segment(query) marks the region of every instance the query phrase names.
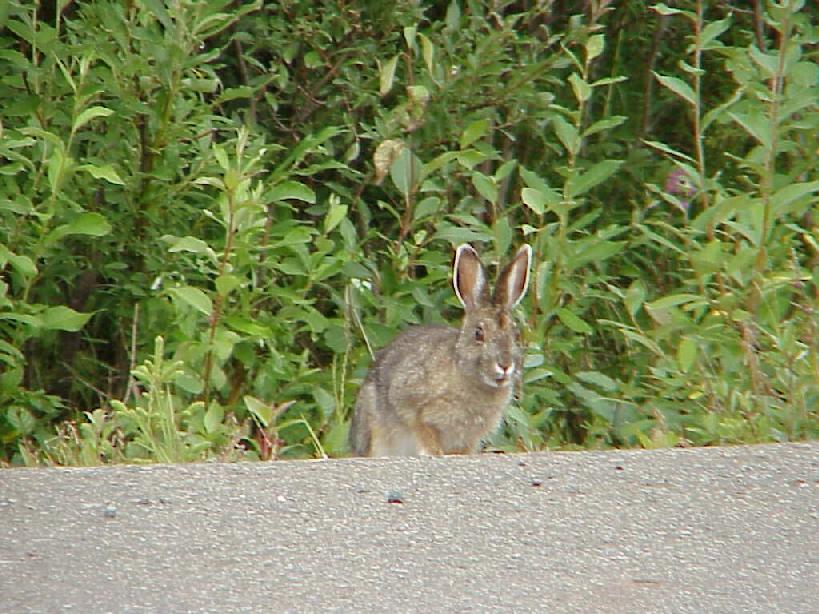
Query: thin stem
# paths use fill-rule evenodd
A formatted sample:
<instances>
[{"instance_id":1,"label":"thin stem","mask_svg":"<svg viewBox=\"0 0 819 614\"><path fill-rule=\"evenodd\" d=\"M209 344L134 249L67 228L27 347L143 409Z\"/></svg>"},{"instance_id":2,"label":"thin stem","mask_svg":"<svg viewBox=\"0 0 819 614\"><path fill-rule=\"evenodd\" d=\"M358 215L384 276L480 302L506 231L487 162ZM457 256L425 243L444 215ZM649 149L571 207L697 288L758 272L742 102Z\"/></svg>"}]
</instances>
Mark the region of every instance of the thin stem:
<instances>
[{"instance_id":1,"label":"thin stem","mask_svg":"<svg viewBox=\"0 0 819 614\"><path fill-rule=\"evenodd\" d=\"M701 62L702 55L701 38L704 13L702 0L697 0L697 15L695 23L694 80L695 101L694 118L694 140L697 169L703 184L706 177L706 164L701 121L702 111L702 93ZM701 184L698 194L704 211L709 206L708 193ZM707 231L709 241L713 240L714 232L713 226L709 224Z\"/></svg>"},{"instance_id":2,"label":"thin stem","mask_svg":"<svg viewBox=\"0 0 819 614\"><path fill-rule=\"evenodd\" d=\"M203 395L205 407L209 407L210 393L210 375L212 370L213 356L213 342L215 338L215 334L221 315L224 295L217 291L213 304L209 325L207 349L203 371L204 395ZM225 245L217 274L217 280L224 275L232 251L235 234L235 192L231 190L227 192L228 204L228 215Z\"/></svg>"},{"instance_id":3,"label":"thin stem","mask_svg":"<svg viewBox=\"0 0 819 614\"><path fill-rule=\"evenodd\" d=\"M781 25L778 57L777 72L770 81L771 96L768 109L770 137L764 161L762 177L760 179L760 193L763 205L763 219L759 247L755 263L755 270L759 275L764 271L767 260L766 242L773 220L773 214L771 198L773 178L777 154L780 107L783 89L786 55L790 39L790 23L787 18ZM755 310L758 305L759 294L757 290L752 296L752 306Z\"/></svg>"}]
</instances>

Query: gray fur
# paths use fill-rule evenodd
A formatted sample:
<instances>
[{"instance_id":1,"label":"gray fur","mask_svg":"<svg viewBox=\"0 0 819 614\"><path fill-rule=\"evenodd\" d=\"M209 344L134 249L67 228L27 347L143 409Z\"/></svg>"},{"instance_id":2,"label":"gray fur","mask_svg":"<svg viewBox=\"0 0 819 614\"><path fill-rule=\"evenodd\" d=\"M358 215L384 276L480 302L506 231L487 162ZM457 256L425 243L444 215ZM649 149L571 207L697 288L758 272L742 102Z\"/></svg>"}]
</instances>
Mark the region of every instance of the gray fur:
<instances>
[{"instance_id":1,"label":"gray fur","mask_svg":"<svg viewBox=\"0 0 819 614\"><path fill-rule=\"evenodd\" d=\"M350 430L350 445L354 454L360 456L408 456L424 454L466 454L475 452L481 439L498 426L520 376L522 356L516 327L510 312L526 291L532 250L524 245L500 275L496 292L492 296L488 291L486 274L474 249L466 244L457 248L453 276L454 290L466 309L460 329L441 326L414 326L403 332L389 345L379 352L360 389Z\"/></svg>"}]
</instances>

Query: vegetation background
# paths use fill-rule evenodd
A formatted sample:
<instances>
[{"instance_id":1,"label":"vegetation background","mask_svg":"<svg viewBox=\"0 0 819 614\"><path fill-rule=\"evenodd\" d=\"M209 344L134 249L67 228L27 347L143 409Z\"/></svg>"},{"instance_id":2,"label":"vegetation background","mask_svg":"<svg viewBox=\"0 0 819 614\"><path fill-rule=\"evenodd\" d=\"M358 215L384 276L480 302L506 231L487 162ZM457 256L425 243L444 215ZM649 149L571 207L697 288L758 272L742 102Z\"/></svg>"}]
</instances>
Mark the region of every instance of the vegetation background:
<instances>
[{"instance_id":1,"label":"vegetation background","mask_svg":"<svg viewBox=\"0 0 819 614\"><path fill-rule=\"evenodd\" d=\"M479 0L440 2L386 1L100 0L5 1L0 9L0 464L68 464L343 455L354 395L375 350L412 322L457 321L459 310L449 284L452 246L468 240L494 265L524 240L535 248L533 283L520 311L527 348L524 392L489 447L505 450L588 447L702 445L815 438L819 433L819 232L816 219L819 143L819 7L799 0L649 3Z\"/></svg>"}]
</instances>

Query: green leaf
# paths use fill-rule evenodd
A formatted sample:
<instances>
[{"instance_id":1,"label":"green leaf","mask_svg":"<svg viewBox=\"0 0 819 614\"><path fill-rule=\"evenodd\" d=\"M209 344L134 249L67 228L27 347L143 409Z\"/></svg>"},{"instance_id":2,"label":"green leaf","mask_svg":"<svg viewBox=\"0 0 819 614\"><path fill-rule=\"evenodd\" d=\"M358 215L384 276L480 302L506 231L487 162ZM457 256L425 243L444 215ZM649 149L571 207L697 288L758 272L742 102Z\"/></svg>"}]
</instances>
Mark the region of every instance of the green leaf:
<instances>
[{"instance_id":1,"label":"green leaf","mask_svg":"<svg viewBox=\"0 0 819 614\"><path fill-rule=\"evenodd\" d=\"M249 86L238 86L236 87L228 88L217 98L217 103L220 104L239 99L249 99L253 97L255 92L253 88Z\"/></svg>"},{"instance_id":2,"label":"green leaf","mask_svg":"<svg viewBox=\"0 0 819 614\"><path fill-rule=\"evenodd\" d=\"M205 430L209 433L214 433L218 431L222 425L224 418L224 409L218 402L212 402L204 417L204 424Z\"/></svg>"},{"instance_id":3,"label":"green leaf","mask_svg":"<svg viewBox=\"0 0 819 614\"><path fill-rule=\"evenodd\" d=\"M724 255L721 243L717 238L707 244L702 248L692 253L691 256L692 265L697 272L702 275L719 271L724 263ZM754 207L755 210L761 211L763 207Z\"/></svg>"},{"instance_id":4,"label":"green leaf","mask_svg":"<svg viewBox=\"0 0 819 614\"><path fill-rule=\"evenodd\" d=\"M692 88L685 82L678 78L674 77L661 75L653 70L652 72L659 82L665 87L687 102L692 106L696 106L696 95Z\"/></svg>"},{"instance_id":5,"label":"green leaf","mask_svg":"<svg viewBox=\"0 0 819 614\"><path fill-rule=\"evenodd\" d=\"M778 215L781 209L786 207L795 201L805 196L819 191L819 181L813 181L811 182L803 182L788 185L776 191L771 198L771 203Z\"/></svg>"},{"instance_id":6,"label":"green leaf","mask_svg":"<svg viewBox=\"0 0 819 614\"><path fill-rule=\"evenodd\" d=\"M390 167L390 176L394 184L401 194L406 197L413 193L420 180L422 173L422 165L419 159L413 154L409 148L404 148L399 153Z\"/></svg>"},{"instance_id":7,"label":"green leaf","mask_svg":"<svg viewBox=\"0 0 819 614\"><path fill-rule=\"evenodd\" d=\"M663 3L659 3L652 6L651 9L663 16L668 16L680 14L684 14L684 11L677 9L669 7Z\"/></svg>"},{"instance_id":8,"label":"green leaf","mask_svg":"<svg viewBox=\"0 0 819 614\"><path fill-rule=\"evenodd\" d=\"M334 203L333 202L330 206L329 210L324 220L324 230L325 234L330 233L342 220L347 214L348 210L348 206L345 204Z\"/></svg>"},{"instance_id":9,"label":"green leaf","mask_svg":"<svg viewBox=\"0 0 819 614\"><path fill-rule=\"evenodd\" d=\"M61 145L52 149L47 164L47 175L51 192L56 195L60 190L66 172L72 168L73 164L71 157L66 155Z\"/></svg>"},{"instance_id":10,"label":"green leaf","mask_svg":"<svg viewBox=\"0 0 819 614\"><path fill-rule=\"evenodd\" d=\"M590 262L596 263L600 263L604 262L624 249L627 243L626 241L610 241L591 238L589 247L583 245L583 249L579 249L570 263L573 268L578 268Z\"/></svg>"},{"instance_id":11,"label":"green leaf","mask_svg":"<svg viewBox=\"0 0 819 614\"><path fill-rule=\"evenodd\" d=\"M495 240L496 252L500 254L507 253L512 241L513 235L513 231L508 216L504 215L497 220L493 227L493 232Z\"/></svg>"},{"instance_id":12,"label":"green leaf","mask_svg":"<svg viewBox=\"0 0 819 614\"><path fill-rule=\"evenodd\" d=\"M602 131L608 130L617 127L626 121L627 117L616 115L617 116L612 116L602 120L595 122L583 132L583 136L587 137Z\"/></svg>"},{"instance_id":13,"label":"green leaf","mask_svg":"<svg viewBox=\"0 0 819 614\"><path fill-rule=\"evenodd\" d=\"M243 397L245 405L250 413L263 428L266 428L272 425L274 414L273 407L252 396L247 395Z\"/></svg>"},{"instance_id":14,"label":"green leaf","mask_svg":"<svg viewBox=\"0 0 819 614\"><path fill-rule=\"evenodd\" d=\"M271 183L278 184L286 177L290 175L293 167L299 164L307 154L320 149L322 144L340 133L341 129L335 126L327 126L319 131L317 134L309 134L301 139L296 146L289 150L287 157L271 171L270 178Z\"/></svg>"},{"instance_id":15,"label":"green leaf","mask_svg":"<svg viewBox=\"0 0 819 614\"><path fill-rule=\"evenodd\" d=\"M38 270L33 260L27 256L15 254L8 252L7 259L14 270L25 277L30 277L37 274ZM0 247L3 245L0 242Z\"/></svg>"},{"instance_id":16,"label":"green leaf","mask_svg":"<svg viewBox=\"0 0 819 614\"><path fill-rule=\"evenodd\" d=\"M691 338L686 336L682 340L677 349L677 362L681 370L682 371L688 373L693 365L697 355L697 344Z\"/></svg>"},{"instance_id":17,"label":"green leaf","mask_svg":"<svg viewBox=\"0 0 819 614\"><path fill-rule=\"evenodd\" d=\"M312 204L315 204L316 200L315 192L310 188L302 183L290 180L285 180L273 186L268 196L271 200L275 202L287 200L298 200Z\"/></svg>"},{"instance_id":18,"label":"green leaf","mask_svg":"<svg viewBox=\"0 0 819 614\"><path fill-rule=\"evenodd\" d=\"M648 140L643 140L644 143L649 146L673 157L688 161L692 164L696 164L696 160L690 156L684 153L674 149L663 143L658 141Z\"/></svg>"},{"instance_id":19,"label":"green leaf","mask_svg":"<svg viewBox=\"0 0 819 614\"><path fill-rule=\"evenodd\" d=\"M7 419L12 428L20 435L29 435L37 428L37 420L29 410L23 407L13 406L8 410Z\"/></svg>"},{"instance_id":20,"label":"green leaf","mask_svg":"<svg viewBox=\"0 0 819 614\"><path fill-rule=\"evenodd\" d=\"M602 78L591 83L591 86L595 88L620 83L628 80L628 78L624 76L617 77L608 77Z\"/></svg>"},{"instance_id":21,"label":"green leaf","mask_svg":"<svg viewBox=\"0 0 819 614\"><path fill-rule=\"evenodd\" d=\"M646 295L646 290L642 281L638 279L632 282L625 294L624 298L624 302L632 318L636 316L637 311L641 308L644 303Z\"/></svg>"},{"instance_id":22,"label":"green leaf","mask_svg":"<svg viewBox=\"0 0 819 614\"><path fill-rule=\"evenodd\" d=\"M311 50L304 54L303 59L305 66L309 69L315 69L321 67L323 63L321 56L317 51Z\"/></svg>"},{"instance_id":23,"label":"green leaf","mask_svg":"<svg viewBox=\"0 0 819 614\"><path fill-rule=\"evenodd\" d=\"M222 274L215 279L215 286L217 291L220 295L225 296L229 294L241 285L241 280L234 275L228 274Z\"/></svg>"},{"instance_id":24,"label":"green leaf","mask_svg":"<svg viewBox=\"0 0 819 614\"><path fill-rule=\"evenodd\" d=\"M562 116L556 116L553 120L554 129L556 134L568 152L575 155L579 149L580 142L580 138L576 127L570 124Z\"/></svg>"},{"instance_id":25,"label":"green leaf","mask_svg":"<svg viewBox=\"0 0 819 614\"><path fill-rule=\"evenodd\" d=\"M103 179L113 184L120 185L125 185L124 181L119 176L115 169L110 165L102 165L84 164L77 167L77 170L86 172L96 179Z\"/></svg>"},{"instance_id":26,"label":"green leaf","mask_svg":"<svg viewBox=\"0 0 819 614\"><path fill-rule=\"evenodd\" d=\"M700 45L702 49L712 48L711 43L715 40L731 26L731 18L729 14L727 18L715 21L712 21L704 27L700 36Z\"/></svg>"},{"instance_id":27,"label":"green leaf","mask_svg":"<svg viewBox=\"0 0 819 614\"><path fill-rule=\"evenodd\" d=\"M382 65L379 61L379 76L380 84L379 93L382 97L387 95L392 88L393 83L398 60L401 55L397 54Z\"/></svg>"},{"instance_id":28,"label":"green leaf","mask_svg":"<svg viewBox=\"0 0 819 614\"><path fill-rule=\"evenodd\" d=\"M436 303L430 296L426 288L419 286L415 286L412 290L411 294L416 304L423 307L432 308L436 308Z\"/></svg>"},{"instance_id":29,"label":"green leaf","mask_svg":"<svg viewBox=\"0 0 819 614\"><path fill-rule=\"evenodd\" d=\"M441 199L436 196L430 196L417 203L413 212L413 221L417 222L418 221L436 213L441 209Z\"/></svg>"},{"instance_id":30,"label":"green leaf","mask_svg":"<svg viewBox=\"0 0 819 614\"><path fill-rule=\"evenodd\" d=\"M548 207L558 205L561 201L559 194L554 190L550 188L545 191L541 189L531 188L523 188L521 191L521 199L531 210L539 215L543 215Z\"/></svg>"},{"instance_id":31,"label":"green leaf","mask_svg":"<svg viewBox=\"0 0 819 614\"><path fill-rule=\"evenodd\" d=\"M471 178L473 185L481 196L488 201L493 204L497 203L498 193L498 189L497 185L492 177L487 176L482 173L476 171L472 174Z\"/></svg>"},{"instance_id":32,"label":"green leaf","mask_svg":"<svg viewBox=\"0 0 819 614\"><path fill-rule=\"evenodd\" d=\"M591 62L603 52L605 44L605 37L601 34L590 36L586 44L587 62Z\"/></svg>"},{"instance_id":33,"label":"green leaf","mask_svg":"<svg viewBox=\"0 0 819 614\"><path fill-rule=\"evenodd\" d=\"M819 67L816 63L808 61L802 61L795 64L791 69L788 74L790 82L803 88L813 88L819 81ZM813 99L815 103L815 95Z\"/></svg>"},{"instance_id":34,"label":"green leaf","mask_svg":"<svg viewBox=\"0 0 819 614\"><path fill-rule=\"evenodd\" d=\"M622 161L616 160L603 160L593 166L581 175L575 175L569 179L569 195L574 198L583 194L592 188L606 180L618 170L622 164Z\"/></svg>"},{"instance_id":35,"label":"green leaf","mask_svg":"<svg viewBox=\"0 0 819 614\"><path fill-rule=\"evenodd\" d=\"M437 156L432 160L423 166L423 172L424 176L428 176L452 162L458 159L460 152L454 151L448 151Z\"/></svg>"},{"instance_id":36,"label":"green leaf","mask_svg":"<svg viewBox=\"0 0 819 614\"><path fill-rule=\"evenodd\" d=\"M604 374L597 371L585 371L581 372L577 372L575 376L586 383L594 385L607 392L612 392L617 390L618 386L617 382Z\"/></svg>"},{"instance_id":37,"label":"green leaf","mask_svg":"<svg viewBox=\"0 0 819 614\"><path fill-rule=\"evenodd\" d=\"M171 246L168 248L168 252L175 253L184 251L187 252L212 255L213 251L205 241L196 237L191 236L187 236L179 238L165 235L160 238L164 241L171 242Z\"/></svg>"},{"instance_id":38,"label":"green leaf","mask_svg":"<svg viewBox=\"0 0 819 614\"><path fill-rule=\"evenodd\" d=\"M481 232L474 229L454 226L449 224L441 224L433 237L433 240L444 240L449 242L450 244L455 245L467 242L484 242L492 239L492 235L486 232Z\"/></svg>"},{"instance_id":39,"label":"green leaf","mask_svg":"<svg viewBox=\"0 0 819 614\"><path fill-rule=\"evenodd\" d=\"M403 27L403 35L406 43L409 50L414 50L416 45L417 28L414 26Z\"/></svg>"},{"instance_id":40,"label":"green leaf","mask_svg":"<svg viewBox=\"0 0 819 614\"><path fill-rule=\"evenodd\" d=\"M479 164L489 159L488 155L475 149L468 149L457 152L456 160L465 168L470 170Z\"/></svg>"},{"instance_id":41,"label":"green leaf","mask_svg":"<svg viewBox=\"0 0 819 614\"><path fill-rule=\"evenodd\" d=\"M111 232L112 228L110 224L104 216L95 212L85 212L80 214L68 223L59 227L62 235L85 235L98 237L107 235Z\"/></svg>"},{"instance_id":42,"label":"green leaf","mask_svg":"<svg viewBox=\"0 0 819 614\"><path fill-rule=\"evenodd\" d=\"M514 171L517 166L517 160L511 159L503 163L496 171L494 175L495 182L502 182Z\"/></svg>"},{"instance_id":43,"label":"green leaf","mask_svg":"<svg viewBox=\"0 0 819 614\"><path fill-rule=\"evenodd\" d=\"M43 328L43 323L42 318L32 315L6 311L0 311L0 320L6 320L14 322L19 322L35 328Z\"/></svg>"},{"instance_id":44,"label":"green leaf","mask_svg":"<svg viewBox=\"0 0 819 614\"><path fill-rule=\"evenodd\" d=\"M66 306L48 307L40 316L43 327L50 330L60 330L74 332L79 331L88 321L92 314L88 313L80 313Z\"/></svg>"},{"instance_id":45,"label":"green leaf","mask_svg":"<svg viewBox=\"0 0 819 614\"><path fill-rule=\"evenodd\" d=\"M250 336L262 339L270 338L272 334L271 329L258 323L250 318L235 314L224 317L223 322L229 327Z\"/></svg>"},{"instance_id":46,"label":"green leaf","mask_svg":"<svg viewBox=\"0 0 819 614\"><path fill-rule=\"evenodd\" d=\"M770 124L767 118L759 111L754 111L750 113L743 113L729 112L728 115L745 130L748 134L754 138L767 149L771 148Z\"/></svg>"},{"instance_id":47,"label":"green leaf","mask_svg":"<svg viewBox=\"0 0 819 614\"><path fill-rule=\"evenodd\" d=\"M742 88L737 88L732 96L723 103L707 111L704 115L701 122L701 129L703 133L707 130L712 123L727 113L727 111L735 105L743 96L744 92Z\"/></svg>"},{"instance_id":48,"label":"green leaf","mask_svg":"<svg viewBox=\"0 0 819 614\"><path fill-rule=\"evenodd\" d=\"M622 326L618 326L621 333L626 338L634 341L647 348L658 356L665 356L665 354L658 344L648 337L647 336Z\"/></svg>"},{"instance_id":49,"label":"green leaf","mask_svg":"<svg viewBox=\"0 0 819 614\"><path fill-rule=\"evenodd\" d=\"M664 310L676 306L693 302L704 302L704 299L700 295L683 293L666 296L646 304L646 308L656 311Z\"/></svg>"},{"instance_id":50,"label":"green leaf","mask_svg":"<svg viewBox=\"0 0 819 614\"><path fill-rule=\"evenodd\" d=\"M113 110L98 106L93 106L83 110L76 119L72 128L72 132L75 132L88 122L98 117L107 117L113 114Z\"/></svg>"},{"instance_id":51,"label":"green leaf","mask_svg":"<svg viewBox=\"0 0 819 614\"><path fill-rule=\"evenodd\" d=\"M597 406L601 398L598 393L575 382L567 386L567 389L571 392L587 407L594 410L598 410ZM612 417L611 415L602 414L604 418L611 421ZM596 411L595 413L600 413Z\"/></svg>"},{"instance_id":52,"label":"green leaf","mask_svg":"<svg viewBox=\"0 0 819 614\"><path fill-rule=\"evenodd\" d=\"M313 397L325 418L331 417L336 408L336 400L332 395L323 388L319 387L315 387L313 390Z\"/></svg>"},{"instance_id":53,"label":"green leaf","mask_svg":"<svg viewBox=\"0 0 819 614\"><path fill-rule=\"evenodd\" d=\"M185 370L178 373L174 379L174 384L183 390L193 395L200 395L204 389L204 384L199 374L193 373L188 370Z\"/></svg>"},{"instance_id":54,"label":"green leaf","mask_svg":"<svg viewBox=\"0 0 819 614\"><path fill-rule=\"evenodd\" d=\"M421 42L422 53L427 70L432 74L434 71L434 47L429 38L423 34L418 33L418 37Z\"/></svg>"},{"instance_id":55,"label":"green leaf","mask_svg":"<svg viewBox=\"0 0 819 614\"><path fill-rule=\"evenodd\" d=\"M542 192L547 192L551 190L547 182L539 175L521 166L520 171L521 177L524 181L527 187L534 188Z\"/></svg>"},{"instance_id":56,"label":"green leaf","mask_svg":"<svg viewBox=\"0 0 819 614\"><path fill-rule=\"evenodd\" d=\"M583 103L589 99L591 95L591 86L576 73L572 73L568 79L578 102Z\"/></svg>"},{"instance_id":57,"label":"green leaf","mask_svg":"<svg viewBox=\"0 0 819 614\"><path fill-rule=\"evenodd\" d=\"M214 156L216 160L220 167L225 171L230 170L230 161L227 153L224 146L218 144L214 144L212 150Z\"/></svg>"},{"instance_id":58,"label":"green leaf","mask_svg":"<svg viewBox=\"0 0 819 614\"><path fill-rule=\"evenodd\" d=\"M583 334L590 334L594 332L592 327L578 316L572 312L565 308L559 308L556 313L561 322L572 331Z\"/></svg>"},{"instance_id":59,"label":"green leaf","mask_svg":"<svg viewBox=\"0 0 819 614\"><path fill-rule=\"evenodd\" d=\"M321 438L322 446L328 455L332 457L343 455L347 449L347 445L350 422L345 420L333 420L330 424L329 428L324 431Z\"/></svg>"},{"instance_id":60,"label":"green leaf","mask_svg":"<svg viewBox=\"0 0 819 614\"><path fill-rule=\"evenodd\" d=\"M449 31L453 32L460 29L461 12L460 5L458 0L451 0L445 16L445 31Z\"/></svg>"},{"instance_id":61,"label":"green leaf","mask_svg":"<svg viewBox=\"0 0 819 614\"><path fill-rule=\"evenodd\" d=\"M459 142L460 149L465 149L471 145L476 141L484 137L489 133L490 125L490 121L487 119L480 119L471 123L463 132L460 137Z\"/></svg>"},{"instance_id":62,"label":"green leaf","mask_svg":"<svg viewBox=\"0 0 819 614\"><path fill-rule=\"evenodd\" d=\"M182 80L182 84L188 89L195 92L206 93L214 93L220 87L220 82L215 79L197 79L187 78Z\"/></svg>"},{"instance_id":63,"label":"green leaf","mask_svg":"<svg viewBox=\"0 0 819 614\"><path fill-rule=\"evenodd\" d=\"M211 315L213 308L211 298L201 290L197 288L189 286L179 286L181 287L171 288L168 290L173 296L207 316Z\"/></svg>"},{"instance_id":64,"label":"green leaf","mask_svg":"<svg viewBox=\"0 0 819 614\"><path fill-rule=\"evenodd\" d=\"M767 79L773 77L779 72L779 59L778 54L768 54L764 53L755 45L750 45L750 55L752 59L763 71Z\"/></svg>"}]
</instances>

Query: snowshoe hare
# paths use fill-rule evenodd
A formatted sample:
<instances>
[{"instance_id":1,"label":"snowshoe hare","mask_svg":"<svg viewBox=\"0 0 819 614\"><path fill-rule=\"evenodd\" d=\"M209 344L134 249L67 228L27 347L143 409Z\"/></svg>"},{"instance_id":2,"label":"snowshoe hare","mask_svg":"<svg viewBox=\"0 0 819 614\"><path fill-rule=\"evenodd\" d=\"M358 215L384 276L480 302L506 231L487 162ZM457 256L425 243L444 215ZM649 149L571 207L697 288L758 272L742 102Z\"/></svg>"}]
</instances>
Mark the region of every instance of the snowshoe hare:
<instances>
[{"instance_id":1,"label":"snowshoe hare","mask_svg":"<svg viewBox=\"0 0 819 614\"><path fill-rule=\"evenodd\" d=\"M416 326L409 328L378 353L359 391L350 432L351 450L358 456L399 456L455 454L467 454L475 452L481 439L497 427L510 400L521 371L521 352L517 329L510 311L521 299L527 290L532 251L528 245L522 246L500 275L495 291L491 295L486 273L477 253L471 246L464 244L457 247L453 269L453 287L465 311L460 329L443 326Z\"/></svg>"}]
</instances>

